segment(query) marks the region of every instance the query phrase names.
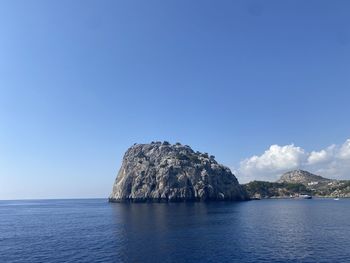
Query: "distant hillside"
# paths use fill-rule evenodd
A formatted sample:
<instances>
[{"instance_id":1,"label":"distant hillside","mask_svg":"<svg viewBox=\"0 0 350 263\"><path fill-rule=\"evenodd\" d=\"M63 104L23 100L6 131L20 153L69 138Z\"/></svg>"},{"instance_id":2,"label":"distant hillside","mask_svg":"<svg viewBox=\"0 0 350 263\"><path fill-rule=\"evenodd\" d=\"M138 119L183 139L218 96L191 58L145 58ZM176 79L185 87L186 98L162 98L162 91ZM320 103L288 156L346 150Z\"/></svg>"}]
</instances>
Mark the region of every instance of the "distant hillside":
<instances>
[{"instance_id":1,"label":"distant hillside","mask_svg":"<svg viewBox=\"0 0 350 263\"><path fill-rule=\"evenodd\" d=\"M307 171L299 170L294 170L284 174L275 182L254 181L247 184L243 185L245 189L251 198L278 198L298 196L300 194L307 194L320 197L350 197L350 180L338 180L325 178L321 176L313 174Z\"/></svg>"},{"instance_id":2,"label":"distant hillside","mask_svg":"<svg viewBox=\"0 0 350 263\"><path fill-rule=\"evenodd\" d=\"M300 183L306 185L313 182L327 182L327 183L331 181L330 179L324 178L318 175L313 174L307 171L301 170L292 170L294 171L290 171L283 174L277 182L282 183L282 182L295 183Z\"/></svg>"},{"instance_id":3,"label":"distant hillside","mask_svg":"<svg viewBox=\"0 0 350 263\"><path fill-rule=\"evenodd\" d=\"M244 185L243 185L250 198L254 199L275 198L284 198L294 196L301 194L311 194L310 190L302 184L294 183L288 183L284 182L280 183L275 182L257 181L253 181L249 183Z\"/></svg>"}]
</instances>

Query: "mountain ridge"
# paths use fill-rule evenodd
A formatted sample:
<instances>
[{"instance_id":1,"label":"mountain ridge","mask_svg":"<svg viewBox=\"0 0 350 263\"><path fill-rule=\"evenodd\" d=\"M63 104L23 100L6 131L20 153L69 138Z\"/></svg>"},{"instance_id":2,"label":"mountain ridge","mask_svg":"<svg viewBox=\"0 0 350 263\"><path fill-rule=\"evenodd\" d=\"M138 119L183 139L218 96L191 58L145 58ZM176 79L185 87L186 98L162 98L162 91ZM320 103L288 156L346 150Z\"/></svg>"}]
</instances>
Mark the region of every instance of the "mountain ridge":
<instances>
[{"instance_id":1,"label":"mountain ridge","mask_svg":"<svg viewBox=\"0 0 350 263\"><path fill-rule=\"evenodd\" d=\"M285 173L281 175L280 180L279 178L276 182L280 183L281 182L285 182L294 183L292 182L301 183L309 183L319 181L331 181L331 179L325 178L319 175L317 175L307 171L299 169L295 170L292 170Z\"/></svg>"}]
</instances>

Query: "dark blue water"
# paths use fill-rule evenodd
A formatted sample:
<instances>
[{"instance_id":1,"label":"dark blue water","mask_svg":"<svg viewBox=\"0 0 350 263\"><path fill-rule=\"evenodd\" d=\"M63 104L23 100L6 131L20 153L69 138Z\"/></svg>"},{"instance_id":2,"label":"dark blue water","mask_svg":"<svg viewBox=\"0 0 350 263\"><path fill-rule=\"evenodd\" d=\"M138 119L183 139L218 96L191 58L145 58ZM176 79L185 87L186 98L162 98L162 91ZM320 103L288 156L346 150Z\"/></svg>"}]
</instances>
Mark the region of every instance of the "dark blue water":
<instances>
[{"instance_id":1,"label":"dark blue water","mask_svg":"<svg viewBox=\"0 0 350 263\"><path fill-rule=\"evenodd\" d=\"M120 204L111 204L101 198L92 200L51 200L29 201L0 201L0 262L350 262L350 200L335 201L330 199L298 200L270 200L230 203Z\"/></svg>"}]
</instances>

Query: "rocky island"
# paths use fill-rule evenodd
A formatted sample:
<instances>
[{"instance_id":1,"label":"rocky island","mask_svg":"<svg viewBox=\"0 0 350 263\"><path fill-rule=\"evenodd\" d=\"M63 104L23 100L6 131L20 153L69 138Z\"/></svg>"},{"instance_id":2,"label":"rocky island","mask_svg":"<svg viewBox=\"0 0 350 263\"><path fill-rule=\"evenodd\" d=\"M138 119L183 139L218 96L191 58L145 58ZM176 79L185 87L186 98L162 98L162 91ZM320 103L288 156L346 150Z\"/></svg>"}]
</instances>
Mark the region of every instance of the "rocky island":
<instances>
[{"instance_id":1,"label":"rocky island","mask_svg":"<svg viewBox=\"0 0 350 263\"><path fill-rule=\"evenodd\" d=\"M301 194L306 194L318 197L350 197L350 180L342 180L330 179L302 170L293 170L282 175L276 182L254 181L244 185L243 186L252 199L273 198L283 198L296 197Z\"/></svg>"},{"instance_id":2,"label":"rocky island","mask_svg":"<svg viewBox=\"0 0 350 263\"><path fill-rule=\"evenodd\" d=\"M112 193L109 198L109 202L120 202L124 201L139 202L160 202L189 201L248 200L249 198L243 187L239 184L236 178L228 168L220 164L216 161L214 156L203 153L193 151L190 146L184 145L177 143L173 145L165 141L166 142L153 142L149 144L135 144L127 150L123 158L122 164L114 184Z\"/></svg>"}]
</instances>

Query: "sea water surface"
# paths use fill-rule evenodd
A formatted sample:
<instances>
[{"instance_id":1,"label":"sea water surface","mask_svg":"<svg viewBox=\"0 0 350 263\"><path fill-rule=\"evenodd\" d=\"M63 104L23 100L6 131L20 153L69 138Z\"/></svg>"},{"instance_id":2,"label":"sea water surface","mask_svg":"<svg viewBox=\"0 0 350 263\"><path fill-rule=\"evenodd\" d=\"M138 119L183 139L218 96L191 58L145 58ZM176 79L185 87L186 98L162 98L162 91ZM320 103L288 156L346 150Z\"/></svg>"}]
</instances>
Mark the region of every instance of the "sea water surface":
<instances>
[{"instance_id":1,"label":"sea water surface","mask_svg":"<svg viewBox=\"0 0 350 263\"><path fill-rule=\"evenodd\" d=\"M296 200L269 200L241 202L195 203L128 203L109 203L104 199L88 199L84 200L43 200L21 201L0 201L0 262L256 262L350 262L350 199L343 199L337 201L330 199Z\"/></svg>"}]
</instances>

